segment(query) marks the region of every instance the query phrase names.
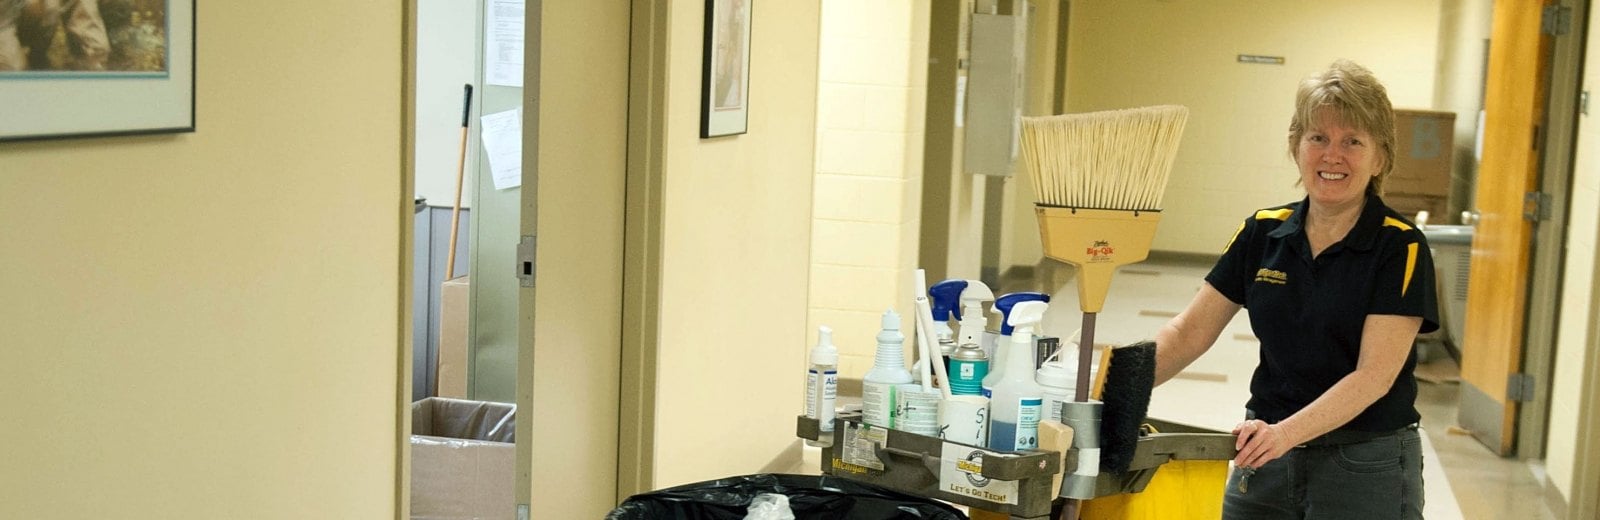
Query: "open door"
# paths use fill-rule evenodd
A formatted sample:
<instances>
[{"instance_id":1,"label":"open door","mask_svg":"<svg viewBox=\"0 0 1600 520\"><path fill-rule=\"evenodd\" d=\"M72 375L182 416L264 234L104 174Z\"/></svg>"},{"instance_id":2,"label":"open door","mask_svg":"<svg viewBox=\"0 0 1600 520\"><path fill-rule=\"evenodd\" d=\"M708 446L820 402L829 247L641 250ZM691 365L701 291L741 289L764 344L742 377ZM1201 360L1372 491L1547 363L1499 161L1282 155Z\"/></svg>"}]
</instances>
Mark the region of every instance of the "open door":
<instances>
[{"instance_id":1,"label":"open door","mask_svg":"<svg viewBox=\"0 0 1600 520\"><path fill-rule=\"evenodd\" d=\"M1483 130L1483 155L1478 174L1475 204L1479 217L1474 237L1461 364L1460 424L1471 431L1478 440L1500 455L1510 455L1515 437L1521 366L1523 357L1533 226L1524 216L1524 197L1538 190L1541 128L1546 114L1551 38L1541 31L1545 2L1495 2L1485 92L1485 122Z\"/></svg>"}]
</instances>

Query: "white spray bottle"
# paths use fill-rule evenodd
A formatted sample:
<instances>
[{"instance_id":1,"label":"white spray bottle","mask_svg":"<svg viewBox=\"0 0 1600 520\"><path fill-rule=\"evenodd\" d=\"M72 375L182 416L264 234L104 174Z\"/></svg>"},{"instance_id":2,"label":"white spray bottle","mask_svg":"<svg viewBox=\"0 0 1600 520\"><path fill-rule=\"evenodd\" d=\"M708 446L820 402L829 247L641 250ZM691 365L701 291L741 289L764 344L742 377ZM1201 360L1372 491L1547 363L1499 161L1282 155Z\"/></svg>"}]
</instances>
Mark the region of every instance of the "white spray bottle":
<instances>
[{"instance_id":1,"label":"white spray bottle","mask_svg":"<svg viewBox=\"0 0 1600 520\"><path fill-rule=\"evenodd\" d=\"M896 385L913 383L913 377L905 365L903 348L904 336L900 330L901 322L900 317L893 309L885 311L881 319L881 330L877 336L877 347L874 365L863 378L862 403L863 421L868 425L889 428L894 427L893 414L896 404Z\"/></svg>"},{"instance_id":2,"label":"white spray bottle","mask_svg":"<svg viewBox=\"0 0 1600 520\"><path fill-rule=\"evenodd\" d=\"M1049 303L1049 296L1039 292L1016 292L1003 295L995 300L991 313L1000 315L999 335L991 356L989 372L982 381L982 395L989 397L995 384L1003 378L1009 366L1008 359L1011 352L1021 352L1029 360L1027 371L1030 375L1034 372L1033 361L1034 346L1030 345L1025 348L1012 348L1010 343L1013 327L1008 321L1013 308L1023 302L1034 301ZM986 332L986 336L991 334Z\"/></svg>"},{"instance_id":3,"label":"white spray bottle","mask_svg":"<svg viewBox=\"0 0 1600 520\"><path fill-rule=\"evenodd\" d=\"M1002 451L1012 451L1038 448L1038 424L1044 412L1043 405L1044 388L1035 381L1032 351L1035 331L1049 305L1038 301L1025 301L1016 304L1009 314L1008 324L1014 327L1008 347L1007 366L1001 379L992 388L989 448Z\"/></svg>"},{"instance_id":4,"label":"white spray bottle","mask_svg":"<svg viewBox=\"0 0 1600 520\"><path fill-rule=\"evenodd\" d=\"M818 332L818 342L810 353L810 366L808 373L806 416L819 420L819 430L826 438L833 430L837 393L837 374L838 352L831 340L832 329L827 326L820 326ZM816 440L807 440L807 445L818 446L829 446L833 443Z\"/></svg>"},{"instance_id":5,"label":"white spray bottle","mask_svg":"<svg viewBox=\"0 0 1600 520\"><path fill-rule=\"evenodd\" d=\"M993 363L981 345L981 337L986 327L987 321L983 312L983 302L993 300L994 296L985 284L975 280L969 281L959 297L962 309L959 315L959 331L956 352L951 355L950 367L951 389L957 395L981 395L982 382L989 372Z\"/></svg>"}]
</instances>

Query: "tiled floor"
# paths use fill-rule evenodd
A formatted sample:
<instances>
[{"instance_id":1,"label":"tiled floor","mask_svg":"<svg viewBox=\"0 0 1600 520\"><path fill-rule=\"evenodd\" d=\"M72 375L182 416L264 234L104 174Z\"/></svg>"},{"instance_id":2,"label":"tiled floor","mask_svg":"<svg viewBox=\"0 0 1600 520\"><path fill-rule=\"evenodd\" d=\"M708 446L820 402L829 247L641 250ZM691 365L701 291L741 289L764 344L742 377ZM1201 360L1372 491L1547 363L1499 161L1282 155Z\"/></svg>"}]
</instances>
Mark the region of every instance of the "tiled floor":
<instances>
[{"instance_id":1,"label":"tiled floor","mask_svg":"<svg viewBox=\"0 0 1600 520\"><path fill-rule=\"evenodd\" d=\"M1541 464L1496 456L1467 435L1453 433L1458 385L1449 380L1455 366L1441 353L1428 366L1437 382L1419 381L1418 408L1423 417L1426 495L1425 516L1433 520L1464 519L1554 519L1542 503ZM1228 326L1214 347L1175 379L1153 391L1149 416L1227 432L1237 423L1248 396L1248 379L1255 366L1257 344L1243 311ZM1097 319L1096 343L1124 344L1152 337L1155 331L1188 303L1210 266L1206 263L1171 259L1155 259L1122 269L1114 278L1105 307ZM1072 335L1083 319L1076 306L1076 290L1070 266L1041 270L1033 280L1004 284L1003 291L1044 290L1058 298L1046 316L1044 331L1057 336ZM817 473L820 455L817 448L805 448L803 472Z\"/></svg>"}]
</instances>

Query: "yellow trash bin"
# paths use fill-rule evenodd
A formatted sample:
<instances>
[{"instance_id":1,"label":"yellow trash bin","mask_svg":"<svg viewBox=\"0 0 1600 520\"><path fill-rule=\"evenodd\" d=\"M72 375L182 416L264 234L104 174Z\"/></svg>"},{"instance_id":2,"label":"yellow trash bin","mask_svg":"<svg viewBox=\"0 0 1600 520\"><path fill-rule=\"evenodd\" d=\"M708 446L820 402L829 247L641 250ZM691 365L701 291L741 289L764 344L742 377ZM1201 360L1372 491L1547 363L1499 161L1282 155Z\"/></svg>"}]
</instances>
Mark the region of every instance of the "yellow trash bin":
<instances>
[{"instance_id":1,"label":"yellow trash bin","mask_svg":"<svg viewBox=\"0 0 1600 520\"><path fill-rule=\"evenodd\" d=\"M1220 518L1229 468L1229 460L1174 460L1161 465L1142 492L1121 494L1092 499L1085 502L1080 517L1085 520L1214 520Z\"/></svg>"}]
</instances>

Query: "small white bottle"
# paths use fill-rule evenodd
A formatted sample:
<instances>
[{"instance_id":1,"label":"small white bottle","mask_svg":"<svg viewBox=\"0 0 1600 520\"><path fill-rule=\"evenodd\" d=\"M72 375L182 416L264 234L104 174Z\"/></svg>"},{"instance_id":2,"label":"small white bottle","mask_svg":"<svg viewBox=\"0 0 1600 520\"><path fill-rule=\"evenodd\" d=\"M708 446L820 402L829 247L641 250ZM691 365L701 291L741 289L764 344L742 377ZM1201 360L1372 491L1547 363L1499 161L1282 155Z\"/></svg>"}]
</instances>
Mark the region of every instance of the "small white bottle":
<instances>
[{"instance_id":1,"label":"small white bottle","mask_svg":"<svg viewBox=\"0 0 1600 520\"><path fill-rule=\"evenodd\" d=\"M837 374L838 352L831 340L832 329L827 326L819 326L818 341L810 353L810 366L808 372L808 394L806 404L806 416L819 420L819 431L826 436L833 431L837 392ZM828 446L833 443L807 439L806 444L813 446Z\"/></svg>"},{"instance_id":2,"label":"small white bottle","mask_svg":"<svg viewBox=\"0 0 1600 520\"><path fill-rule=\"evenodd\" d=\"M1024 301L1016 305L1009 314L1008 323L1014 327L1007 349L1011 351L1007 357L1007 366L1001 380L996 382L992 390L988 448L1000 451L1014 451L1038 448L1038 425L1043 413L1044 389L1036 382L1031 350L1034 343L1034 329L1039 323L1048 305L1038 301Z\"/></svg>"},{"instance_id":3,"label":"small white bottle","mask_svg":"<svg viewBox=\"0 0 1600 520\"><path fill-rule=\"evenodd\" d=\"M900 316L891 308L882 315L881 330L877 336L877 346L874 365L863 378L862 403L863 421L868 425L886 428L894 428L893 418L896 402L896 385L913 383L912 375L905 365L903 348L904 336L900 331Z\"/></svg>"},{"instance_id":4,"label":"small white bottle","mask_svg":"<svg viewBox=\"0 0 1600 520\"><path fill-rule=\"evenodd\" d=\"M1060 403L1073 401L1076 383L1076 366L1069 367L1061 361L1047 361L1040 366L1036 373L1035 380L1044 389L1044 417L1057 422L1061 422L1060 411Z\"/></svg>"}]
</instances>

